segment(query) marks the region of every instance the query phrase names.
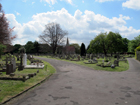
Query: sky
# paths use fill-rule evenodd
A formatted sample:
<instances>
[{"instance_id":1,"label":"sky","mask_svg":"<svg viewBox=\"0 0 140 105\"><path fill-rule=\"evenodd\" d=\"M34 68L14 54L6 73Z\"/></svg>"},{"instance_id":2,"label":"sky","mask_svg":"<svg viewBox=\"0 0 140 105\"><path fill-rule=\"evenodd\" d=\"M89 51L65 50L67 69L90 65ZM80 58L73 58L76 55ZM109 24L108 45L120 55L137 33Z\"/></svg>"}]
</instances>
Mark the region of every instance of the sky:
<instances>
[{"instance_id":1,"label":"sky","mask_svg":"<svg viewBox=\"0 0 140 105\"><path fill-rule=\"evenodd\" d=\"M24 45L29 41L39 41L39 37L37 36L41 35L45 28L45 27L48 23L55 22L59 24L60 24L61 28L64 30L68 31L68 35L65 37L68 37L70 43L78 43L80 46L82 42L83 43L87 46L89 45L90 41L94 39L95 37L101 33L107 32L107 33L111 31L120 33L120 34L123 38L127 38L131 40L140 35L140 0L0 0L0 2L8 20L11 28L15 27L12 34L17 36L17 38L13 41L13 45L15 44L19 44Z\"/></svg>"}]
</instances>

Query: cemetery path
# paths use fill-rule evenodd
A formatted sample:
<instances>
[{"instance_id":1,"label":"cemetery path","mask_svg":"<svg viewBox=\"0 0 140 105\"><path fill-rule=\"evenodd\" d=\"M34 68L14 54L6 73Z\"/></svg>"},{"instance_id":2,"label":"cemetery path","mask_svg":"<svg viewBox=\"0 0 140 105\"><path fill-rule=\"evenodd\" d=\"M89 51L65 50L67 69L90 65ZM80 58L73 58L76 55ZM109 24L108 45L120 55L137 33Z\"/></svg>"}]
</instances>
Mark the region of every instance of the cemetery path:
<instances>
[{"instance_id":1,"label":"cemetery path","mask_svg":"<svg viewBox=\"0 0 140 105\"><path fill-rule=\"evenodd\" d=\"M130 62L130 66L129 70L122 72L117 72L97 71L90 68L78 65L63 61L59 61L54 59L49 59L47 58L35 57L41 59L48 62L54 66L56 68L57 72L46 81L39 86L32 90L15 99L10 105L140 105L140 62L137 61L131 58L128 58L129 64Z\"/></svg>"}]
</instances>

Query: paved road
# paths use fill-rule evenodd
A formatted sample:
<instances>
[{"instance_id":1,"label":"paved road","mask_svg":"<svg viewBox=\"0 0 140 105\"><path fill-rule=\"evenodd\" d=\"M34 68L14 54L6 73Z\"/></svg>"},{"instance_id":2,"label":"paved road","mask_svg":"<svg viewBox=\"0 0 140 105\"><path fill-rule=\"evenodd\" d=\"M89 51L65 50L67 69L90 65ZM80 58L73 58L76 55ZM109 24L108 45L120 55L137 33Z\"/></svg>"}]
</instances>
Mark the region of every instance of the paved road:
<instances>
[{"instance_id":1,"label":"paved road","mask_svg":"<svg viewBox=\"0 0 140 105\"><path fill-rule=\"evenodd\" d=\"M140 105L140 62L137 61L131 58L128 58L129 64L130 62L130 66L129 70L122 72L116 72L98 71L91 69L87 67L81 66L74 64L62 61L59 61L54 59L40 58L41 59L46 61L50 63L56 68L57 72L57 73L53 75L50 79L34 89L28 92L17 98L10 103L10 105Z\"/></svg>"}]
</instances>

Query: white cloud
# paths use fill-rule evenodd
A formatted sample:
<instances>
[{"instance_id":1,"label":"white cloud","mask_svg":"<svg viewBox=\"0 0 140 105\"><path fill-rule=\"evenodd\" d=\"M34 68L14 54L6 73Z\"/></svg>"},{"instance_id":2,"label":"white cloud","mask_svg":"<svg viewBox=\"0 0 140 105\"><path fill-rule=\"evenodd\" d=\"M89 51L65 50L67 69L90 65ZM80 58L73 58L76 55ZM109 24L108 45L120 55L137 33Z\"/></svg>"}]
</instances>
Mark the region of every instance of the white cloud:
<instances>
[{"instance_id":1,"label":"white cloud","mask_svg":"<svg viewBox=\"0 0 140 105\"><path fill-rule=\"evenodd\" d=\"M44 1L48 3L48 4L52 4L52 5L58 2L56 1L58 0L40 0L41 2Z\"/></svg>"},{"instance_id":2,"label":"white cloud","mask_svg":"<svg viewBox=\"0 0 140 105\"><path fill-rule=\"evenodd\" d=\"M140 0L127 0L127 1L122 3L122 6L125 7L137 10L140 10Z\"/></svg>"},{"instance_id":3,"label":"white cloud","mask_svg":"<svg viewBox=\"0 0 140 105\"><path fill-rule=\"evenodd\" d=\"M140 0L124 0L126 1L122 3L122 7L126 7L131 9L140 10ZM113 1L121 1L119 0L94 0L97 2L104 3L102 2Z\"/></svg>"},{"instance_id":4,"label":"white cloud","mask_svg":"<svg viewBox=\"0 0 140 105\"><path fill-rule=\"evenodd\" d=\"M40 0L41 2L44 1L48 3L49 4L55 5L53 4L57 3L57 0ZM61 1L65 1L70 4L73 5L72 0L59 0Z\"/></svg>"},{"instance_id":5,"label":"white cloud","mask_svg":"<svg viewBox=\"0 0 140 105\"><path fill-rule=\"evenodd\" d=\"M36 2L32 2L32 6L34 3Z\"/></svg>"},{"instance_id":6,"label":"white cloud","mask_svg":"<svg viewBox=\"0 0 140 105\"><path fill-rule=\"evenodd\" d=\"M84 3L84 0L81 2Z\"/></svg>"},{"instance_id":7,"label":"white cloud","mask_svg":"<svg viewBox=\"0 0 140 105\"><path fill-rule=\"evenodd\" d=\"M72 0L65 0L70 4L72 4Z\"/></svg>"},{"instance_id":8,"label":"white cloud","mask_svg":"<svg viewBox=\"0 0 140 105\"><path fill-rule=\"evenodd\" d=\"M15 11L17 16L21 16L21 14L16 11Z\"/></svg>"},{"instance_id":9,"label":"white cloud","mask_svg":"<svg viewBox=\"0 0 140 105\"><path fill-rule=\"evenodd\" d=\"M26 2L28 0L23 0L21 1Z\"/></svg>"},{"instance_id":10,"label":"white cloud","mask_svg":"<svg viewBox=\"0 0 140 105\"><path fill-rule=\"evenodd\" d=\"M115 1L113 0L94 0L97 2L102 2L100 3L110 1Z\"/></svg>"},{"instance_id":11,"label":"white cloud","mask_svg":"<svg viewBox=\"0 0 140 105\"><path fill-rule=\"evenodd\" d=\"M109 18L104 16L100 14L95 14L94 12L86 10L83 14L80 10L76 10L73 16L64 8L60 9L62 10L52 11L53 12L39 13L37 14L32 16L32 21L30 21L27 23L25 23L22 25L16 21L16 19L14 15L12 14L8 14L6 15L8 19L8 20L12 21L10 23L11 26L15 26L16 27L14 31L18 35L18 41L16 41L18 43L20 42L24 44L26 42L30 40L33 41L38 40L38 36L44 31L45 25L51 22L55 22L59 23L62 28L62 29L67 30L69 34L68 36L71 40L70 44L71 43L74 42L74 43L78 42L80 46L82 41L84 43L87 45L88 45L93 38L97 35L102 32L110 32L108 31L118 32L123 36L121 37L126 37L130 39L131 39L139 35L140 33L140 29L138 30L137 30L132 27L127 27L125 26L127 22L125 21L130 20L130 17L128 16L124 16L121 14L117 17ZM21 40L24 39L24 41L19 41L20 40Z\"/></svg>"}]
</instances>

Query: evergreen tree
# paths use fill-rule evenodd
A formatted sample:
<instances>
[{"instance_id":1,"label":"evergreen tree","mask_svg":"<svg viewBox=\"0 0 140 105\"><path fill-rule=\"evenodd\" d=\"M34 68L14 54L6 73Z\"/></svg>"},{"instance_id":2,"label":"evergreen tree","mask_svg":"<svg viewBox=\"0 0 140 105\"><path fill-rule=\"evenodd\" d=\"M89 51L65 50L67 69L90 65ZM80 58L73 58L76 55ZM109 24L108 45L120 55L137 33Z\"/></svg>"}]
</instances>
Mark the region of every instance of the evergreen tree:
<instances>
[{"instance_id":1,"label":"evergreen tree","mask_svg":"<svg viewBox=\"0 0 140 105\"><path fill-rule=\"evenodd\" d=\"M39 44L36 40L33 44L34 44L34 53L39 53Z\"/></svg>"},{"instance_id":2,"label":"evergreen tree","mask_svg":"<svg viewBox=\"0 0 140 105\"><path fill-rule=\"evenodd\" d=\"M83 43L82 42L80 50L81 52L81 56L85 56L86 55L85 44Z\"/></svg>"}]
</instances>

